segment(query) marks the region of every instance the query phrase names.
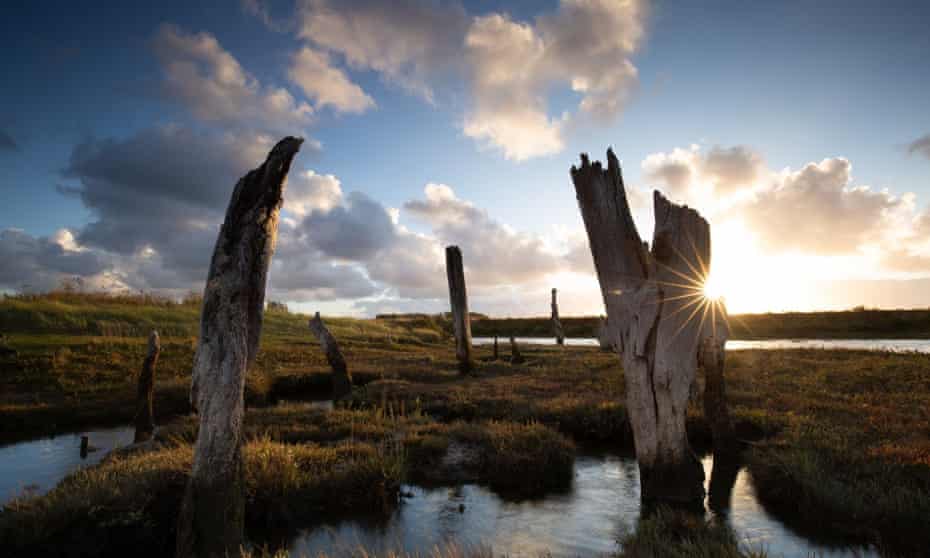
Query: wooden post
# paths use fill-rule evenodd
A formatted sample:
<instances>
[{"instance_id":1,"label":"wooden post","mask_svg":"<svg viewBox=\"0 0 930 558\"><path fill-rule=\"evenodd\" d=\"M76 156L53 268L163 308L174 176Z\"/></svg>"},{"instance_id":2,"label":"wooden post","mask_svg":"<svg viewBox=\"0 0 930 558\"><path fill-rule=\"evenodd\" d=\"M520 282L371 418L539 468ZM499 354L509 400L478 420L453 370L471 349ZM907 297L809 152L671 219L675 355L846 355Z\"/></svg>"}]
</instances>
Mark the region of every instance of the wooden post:
<instances>
[{"instance_id":1,"label":"wooden post","mask_svg":"<svg viewBox=\"0 0 930 558\"><path fill-rule=\"evenodd\" d=\"M472 371L473 367L471 352L471 338L470 319L467 299L467 295L461 251L457 246L447 246L446 251L446 265L454 332L456 344L456 355L459 365L459 373L466 374Z\"/></svg>"},{"instance_id":2,"label":"wooden post","mask_svg":"<svg viewBox=\"0 0 930 558\"><path fill-rule=\"evenodd\" d=\"M499 359L499 348L498 335L494 335L493 350L493 357L492 357L495 361Z\"/></svg>"},{"instance_id":3,"label":"wooden post","mask_svg":"<svg viewBox=\"0 0 930 558\"><path fill-rule=\"evenodd\" d=\"M243 393L246 370L254 360L259 346L267 275L274 249L286 178L292 162L303 140L287 136L274 147L263 164L240 179L236 185L214 250L204 292L199 340L194 360L191 394L191 404L200 417L199 433L194 447L193 468L186 489L178 522L177 556L209 558L239 555L244 539L244 502L241 449L244 406Z\"/></svg>"},{"instance_id":4,"label":"wooden post","mask_svg":"<svg viewBox=\"0 0 930 558\"><path fill-rule=\"evenodd\" d=\"M564 345L564 332L563 327L560 321L557 302L557 289L552 287L551 294L551 320L557 345Z\"/></svg>"},{"instance_id":5,"label":"wooden post","mask_svg":"<svg viewBox=\"0 0 930 558\"><path fill-rule=\"evenodd\" d=\"M611 339L606 316L601 316L598 322L597 333L597 337L600 349L605 351L614 350L615 343Z\"/></svg>"},{"instance_id":6,"label":"wooden post","mask_svg":"<svg viewBox=\"0 0 930 558\"><path fill-rule=\"evenodd\" d=\"M332 370L333 400L339 400L351 394L352 384L352 379L341 351L335 338L326 327L321 318L319 312L316 312L314 317L309 322L309 328L313 334L319 341L322 349Z\"/></svg>"},{"instance_id":7,"label":"wooden post","mask_svg":"<svg viewBox=\"0 0 930 558\"><path fill-rule=\"evenodd\" d=\"M699 363L704 371L705 385L703 400L705 418L708 422L712 430L715 461L725 454L732 454L739 453L731 419L728 410L725 383L725 342L729 332L725 316L726 310L722 303L717 302L715 310L723 315L722 321L719 316L713 316L721 323L715 328L716 334L709 336L702 341L699 354Z\"/></svg>"},{"instance_id":8,"label":"wooden post","mask_svg":"<svg viewBox=\"0 0 930 558\"><path fill-rule=\"evenodd\" d=\"M703 469L688 444L685 421L690 386L695 376L700 344L709 337L725 338L726 332L720 326L726 315L717 315L715 303L703 297L703 284L709 271L711 253L709 225L696 211L670 202L658 192L654 193L655 229L651 252L641 238L632 219L617 158L609 149L607 170L582 153L580 167L572 167L571 174L588 237L608 317L607 324L610 339L615 339L622 360L626 385L627 405L634 437L644 500L703 507Z\"/></svg>"},{"instance_id":9,"label":"wooden post","mask_svg":"<svg viewBox=\"0 0 930 558\"><path fill-rule=\"evenodd\" d=\"M135 416L135 428L134 443L147 442L153 435L155 426L154 422L153 403L155 370L160 351L160 339L157 331L153 330L149 337L147 354L144 360L138 383L137 398L137 408Z\"/></svg>"},{"instance_id":10,"label":"wooden post","mask_svg":"<svg viewBox=\"0 0 930 558\"><path fill-rule=\"evenodd\" d=\"M512 355L511 360L511 364L521 364L526 360L522 356L518 348L518 346L513 335L511 335L510 338L511 351Z\"/></svg>"}]
</instances>

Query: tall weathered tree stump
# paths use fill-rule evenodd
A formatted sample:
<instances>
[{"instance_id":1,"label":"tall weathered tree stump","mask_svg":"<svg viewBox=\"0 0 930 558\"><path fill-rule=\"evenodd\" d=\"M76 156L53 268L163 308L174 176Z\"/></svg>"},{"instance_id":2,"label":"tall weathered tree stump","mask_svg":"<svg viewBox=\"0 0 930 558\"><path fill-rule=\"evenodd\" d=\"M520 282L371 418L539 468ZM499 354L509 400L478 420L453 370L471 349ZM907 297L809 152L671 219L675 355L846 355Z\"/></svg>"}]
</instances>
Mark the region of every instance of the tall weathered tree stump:
<instances>
[{"instance_id":1,"label":"tall weathered tree stump","mask_svg":"<svg viewBox=\"0 0 930 558\"><path fill-rule=\"evenodd\" d=\"M460 373L466 374L472 371L473 365L471 351L472 338L462 255L460 249L456 246L447 246L446 251L446 265L449 288L454 333L456 344L456 354Z\"/></svg>"},{"instance_id":2,"label":"tall weathered tree stump","mask_svg":"<svg viewBox=\"0 0 930 558\"><path fill-rule=\"evenodd\" d=\"M204 292L199 341L194 360L191 394L191 404L200 417L199 433L194 448L193 468L186 490L178 522L177 553L179 557L221 557L238 555L243 542L244 498L242 482L241 431L244 411L243 390L247 367L254 361L260 340L267 273L275 247L277 229L287 174L303 140L287 136L274 147L263 164L240 179L236 185L214 250Z\"/></svg>"},{"instance_id":3,"label":"tall weathered tree stump","mask_svg":"<svg viewBox=\"0 0 930 558\"><path fill-rule=\"evenodd\" d=\"M704 472L687 441L685 421L690 386L696 374L699 347L708 337L726 338L715 304L702 295L711 257L709 225L696 211L670 202L658 192L654 193L655 229L651 252L641 238L632 219L617 158L609 149L607 170L583 154L580 168L572 167L571 174L588 236L601 289L608 315L609 339L615 339L624 369L628 410L633 431L644 499L693 506L702 505Z\"/></svg>"},{"instance_id":4,"label":"tall weathered tree stump","mask_svg":"<svg viewBox=\"0 0 930 558\"><path fill-rule=\"evenodd\" d=\"M144 360L138 383L137 400L137 408L135 416L135 428L134 443L145 442L151 438L155 428L153 410L154 382L155 370L160 351L160 339L157 331L152 331L149 338L147 355Z\"/></svg>"},{"instance_id":5,"label":"tall weathered tree stump","mask_svg":"<svg viewBox=\"0 0 930 558\"><path fill-rule=\"evenodd\" d=\"M352 378L338 344L335 338L326 327L321 318L319 312L316 312L314 317L309 322L309 328L313 334L319 341L321 347L332 370L333 400L339 400L351 394L352 386Z\"/></svg>"},{"instance_id":6,"label":"tall weathered tree stump","mask_svg":"<svg viewBox=\"0 0 930 558\"><path fill-rule=\"evenodd\" d=\"M559 314L557 300L557 289L552 287L551 294L551 320L556 343L559 345L564 345L564 332L562 324L559 318Z\"/></svg>"}]
</instances>

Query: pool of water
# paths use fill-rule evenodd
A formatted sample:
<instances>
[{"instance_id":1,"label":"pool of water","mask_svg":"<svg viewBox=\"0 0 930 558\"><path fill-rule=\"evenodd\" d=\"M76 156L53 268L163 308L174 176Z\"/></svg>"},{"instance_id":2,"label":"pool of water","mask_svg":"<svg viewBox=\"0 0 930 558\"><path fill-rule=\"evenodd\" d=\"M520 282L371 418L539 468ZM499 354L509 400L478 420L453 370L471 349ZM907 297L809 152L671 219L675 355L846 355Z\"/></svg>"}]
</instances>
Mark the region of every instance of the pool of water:
<instances>
[{"instance_id":1,"label":"pool of water","mask_svg":"<svg viewBox=\"0 0 930 558\"><path fill-rule=\"evenodd\" d=\"M8 445L0 447L0 506L24 491L37 494L46 493L68 474L80 468L99 463L111 449L132 443L134 430L130 427L116 427L118 428L100 429L61 435ZM91 450L83 458L80 451L81 436L88 436Z\"/></svg>"},{"instance_id":2,"label":"pool of water","mask_svg":"<svg viewBox=\"0 0 930 558\"><path fill-rule=\"evenodd\" d=\"M770 339L766 340L727 340L726 350L767 349L830 349L863 350L930 353L930 340L924 339ZM515 339L519 344L555 345L555 340L551 337L519 337ZM571 346L599 346L596 338L565 338L565 344ZM475 337L472 342L476 345L484 345L493 344L493 337ZM508 339L500 338L499 342L503 351L507 352Z\"/></svg>"},{"instance_id":3,"label":"pool of water","mask_svg":"<svg viewBox=\"0 0 930 558\"><path fill-rule=\"evenodd\" d=\"M503 499L487 488L472 484L451 488L428 489L415 486L405 487L409 495L388 519L379 521L348 520L304 530L291 543L289 549L296 556L315 556L322 552L344 554L361 546L377 554L399 549L428 556L435 547L451 543L464 548L490 547L495 556L534 557L550 553L554 556L600 556L619 550L618 539L635 529L640 510L640 488L637 464L633 458L610 455L588 455L576 459L574 482L571 491L530 501L514 502ZM811 554L830 557L877 556L870 548L828 546L811 541L795 533L766 511L757 501L750 477L745 470L733 468L737 473L716 478L708 502L712 514L731 525L741 545L749 549L763 549L771 556L807 556ZM713 462L706 457L703 462L709 487Z\"/></svg>"}]
</instances>

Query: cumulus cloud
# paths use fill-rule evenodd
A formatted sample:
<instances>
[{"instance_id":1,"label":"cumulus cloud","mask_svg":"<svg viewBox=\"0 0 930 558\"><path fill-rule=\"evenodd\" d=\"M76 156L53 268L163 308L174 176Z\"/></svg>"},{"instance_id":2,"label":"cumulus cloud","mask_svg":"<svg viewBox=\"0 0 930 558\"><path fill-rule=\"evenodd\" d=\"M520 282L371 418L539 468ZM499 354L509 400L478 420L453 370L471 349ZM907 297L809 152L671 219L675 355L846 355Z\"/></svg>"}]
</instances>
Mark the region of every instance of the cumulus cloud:
<instances>
[{"instance_id":1,"label":"cumulus cloud","mask_svg":"<svg viewBox=\"0 0 930 558\"><path fill-rule=\"evenodd\" d=\"M300 23L299 36L315 44L319 47L343 56L352 68L378 71L389 81L428 100L433 101L433 89L429 81L435 74L445 72L457 58L467 19L464 9L456 3L439 3L426 0L407 0L388 2L373 0L362 0L347 2L324 0L304 0L297 6Z\"/></svg>"},{"instance_id":2,"label":"cumulus cloud","mask_svg":"<svg viewBox=\"0 0 930 558\"><path fill-rule=\"evenodd\" d=\"M846 158L829 158L817 163L809 163L799 170L783 172L778 181L766 189L759 191L753 199L734 208L767 249L826 254L853 253L863 244L882 241L885 227L902 201L887 192L873 190L866 186L851 186L851 164Z\"/></svg>"},{"instance_id":3,"label":"cumulus cloud","mask_svg":"<svg viewBox=\"0 0 930 558\"><path fill-rule=\"evenodd\" d=\"M631 60L644 34L645 5L637 0L562 0L558 11L537 17L534 24L515 21L508 15L496 13L474 18L465 37L465 42L473 87L473 108L465 115L464 134L500 149L506 158L518 161L559 152L564 145L563 132L570 115L553 118L547 113L546 90L554 85L568 86L581 97L578 107L580 113L597 122L610 122L620 113L637 81L637 71Z\"/></svg>"},{"instance_id":4,"label":"cumulus cloud","mask_svg":"<svg viewBox=\"0 0 930 558\"><path fill-rule=\"evenodd\" d=\"M154 41L154 47L164 75L164 87L168 96L183 104L195 117L204 121L250 127L257 125L275 131L293 132L311 123L313 110L308 103L298 101L286 88L263 85L243 68L233 55L224 49L213 35L205 32L187 33L175 25L165 24L159 28Z\"/></svg>"},{"instance_id":5,"label":"cumulus cloud","mask_svg":"<svg viewBox=\"0 0 930 558\"><path fill-rule=\"evenodd\" d=\"M692 145L688 148L676 148L669 152L661 152L648 155L641 165L647 179L673 199L693 203L699 194L704 192L720 196L725 196L755 187L766 174L764 158L749 147L740 145L729 147L714 146L705 151L699 145Z\"/></svg>"},{"instance_id":6,"label":"cumulus cloud","mask_svg":"<svg viewBox=\"0 0 930 558\"><path fill-rule=\"evenodd\" d=\"M526 233L517 232L510 227L491 218L485 210L476 207L468 201L458 198L449 186L441 184L428 184L424 190L425 199L408 201L403 208L417 218L431 225L435 236L444 245L458 245L463 249L465 267L469 270L469 284L488 286L500 286L526 282L563 269L565 263L560 256L549 251L540 237Z\"/></svg>"},{"instance_id":7,"label":"cumulus cloud","mask_svg":"<svg viewBox=\"0 0 930 558\"><path fill-rule=\"evenodd\" d=\"M84 249L78 245L71 231L64 229L58 231L51 237L35 237L17 229L0 230L0 260L9 263L0 269L0 288L13 290L44 291L58 287L63 279L79 278L89 284L100 286L106 286L104 274L110 268L110 264L98 253Z\"/></svg>"},{"instance_id":8,"label":"cumulus cloud","mask_svg":"<svg viewBox=\"0 0 930 558\"><path fill-rule=\"evenodd\" d=\"M356 84L349 79L345 72L332 66L327 53L305 46L295 54L289 72L290 79L302 88L309 98L315 101L317 107L330 106L336 111L351 113L361 113L375 106L374 100L369 96Z\"/></svg>"},{"instance_id":9,"label":"cumulus cloud","mask_svg":"<svg viewBox=\"0 0 930 558\"><path fill-rule=\"evenodd\" d=\"M929 159L930 159L930 134L927 134L909 143L907 149L909 154L919 154Z\"/></svg>"},{"instance_id":10,"label":"cumulus cloud","mask_svg":"<svg viewBox=\"0 0 930 558\"><path fill-rule=\"evenodd\" d=\"M509 14L496 12L470 17L458 3L441 3L424 0L404 0L400 2L305 0L299 4L300 36L313 46L311 53L321 50L340 55L351 68L376 71L387 80L434 103L434 87L449 75L464 76L471 95L462 123L463 133L490 148L499 149L506 158L518 161L559 152L564 148L566 130L582 120L601 123L613 121L621 112L637 82L637 71L631 59L644 38L645 2L638 0L562 0L557 9L527 22L514 20ZM571 89L579 98L576 111L550 115L547 97L556 88ZM357 103L364 103L356 90Z\"/></svg>"},{"instance_id":11,"label":"cumulus cloud","mask_svg":"<svg viewBox=\"0 0 930 558\"><path fill-rule=\"evenodd\" d=\"M66 192L79 196L85 206L93 215L93 220L80 231L79 238L83 244L123 255L137 255L147 249L155 252L164 265L176 272L176 286L189 285L205 278L206 254L210 253L231 192L236 182L243 174L263 161L271 144L271 139L263 136L195 132L183 127L168 126L143 130L125 139L88 139L75 146L64 174L78 184L65 187Z\"/></svg>"},{"instance_id":12,"label":"cumulus cloud","mask_svg":"<svg viewBox=\"0 0 930 558\"><path fill-rule=\"evenodd\" d=\"M288 180L288 185L283 210L291 215L301 219L314 211L327 212L342 202L343 195L340 180L331 174L321 175L312 170L298 171L292 170Z\"/></svg>"}]
</instances>

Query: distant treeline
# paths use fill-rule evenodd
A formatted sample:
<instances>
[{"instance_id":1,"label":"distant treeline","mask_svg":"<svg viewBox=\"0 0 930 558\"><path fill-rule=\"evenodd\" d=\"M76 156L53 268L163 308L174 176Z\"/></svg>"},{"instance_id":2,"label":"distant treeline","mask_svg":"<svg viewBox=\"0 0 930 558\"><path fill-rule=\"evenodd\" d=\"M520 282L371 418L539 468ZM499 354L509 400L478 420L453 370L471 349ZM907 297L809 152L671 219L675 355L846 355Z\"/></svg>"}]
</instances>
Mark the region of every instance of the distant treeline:
<instances>
[{"instance_id":1,"label":"distant treeline","mask_svg":"<svg viewBox=\"0 0 930 558\"><path fill-rule=\"evenodd\" d=\"M756 339L799 338L839 339L846 338L930 338L930 310L857 310L831 312L746 314L730 316L731 339L751 340ZM512 335L530 337L543 337L553 335L549 317L533 318L492 318L472 320L472 332L474 336ZM594 337L599 317L562 317L561 321L567 337Z\"/></svg>"}]
</instances>

